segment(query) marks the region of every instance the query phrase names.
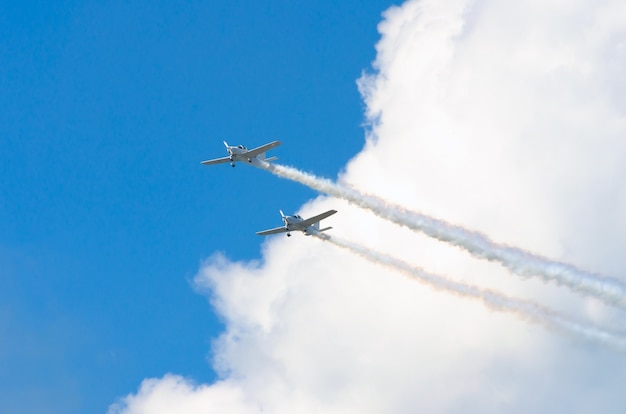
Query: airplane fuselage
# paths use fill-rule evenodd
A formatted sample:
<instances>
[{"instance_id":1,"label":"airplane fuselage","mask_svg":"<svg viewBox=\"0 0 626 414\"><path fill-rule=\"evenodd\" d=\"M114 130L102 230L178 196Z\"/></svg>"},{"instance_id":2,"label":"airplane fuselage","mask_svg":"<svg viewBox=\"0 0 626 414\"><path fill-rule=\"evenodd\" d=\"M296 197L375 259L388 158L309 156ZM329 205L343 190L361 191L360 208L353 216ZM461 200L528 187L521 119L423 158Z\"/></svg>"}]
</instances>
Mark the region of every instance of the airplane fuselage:
<instances>
[{"instance_id":1,"label":"airplane fuselage","mask_svg":"<svg viewBox=\"0 0 626 414\"><path fill-rule=\"evenodd\" d=\"M256 148L249 150L246 146L242 145L231 146L224 140L224 144L227 150L228 156L220 158L203 161L200 164L207 165L212 165L225 163L229 163L234 167L237 162L246 162L258 166L262 165L263 162L267 163L276 160L278 157L272 157L266 158L266 153L267 151L280 145L280 141L274 141Z\"/></svg>"},{"instance_id":2,"label":"airplane fuselage","mask_svg":"<svg viewBox=\"0 0 626 414\"><path fill-rule=\"evenodd\" d=\"M303 224L304 219L298 215L291 216L283 216L283 222L285 223L285 227L289 232L293 231L302 231L306 235L310 235L319 234L318 230L319 226L311 225L307 225ZM287 234L289 237L289 233Z\"/></svg>"},{"instance_id":3,"label":"airplane fuselage","mask_svg":"<svg viewBox=\"0 0 626 414\"><path fill-rule=\"evenodd\" d=\"M302 226L303 219L298 215L293 215L295 216L287 216L283 217L283 221L285 224L286 229L290 231L302 231L306 232L307 227L313 227L311 226Z\"/></svg>"},{"instance_id":4,"label":"airplane fuselage","mask_svg":"<svg viewBox=\"0 0 626 414\"><path fill-rule=\"evenodd\" d=\"M243 159L242 155L249 151L248 150L245 146L241 145L237 145L239 146L227 146L227 151L232 160L234 157L240 157L243 161Z\"/></svg>"},{"instance_id":5,"label":"airplane fuselage","mask_svg":"<svg viewBox=\"0 0 626 414\"><path fill-rule=\"evenodd\" d=\"M249 157L245 155L248 153L248 148L242 145L237 146L227 146L227 150L230 159L233 163L238 161L247 162L253 162L258 156Z\"/></svg>"},{"instance_id":6,"label":"airplane fuselage","mask_svg":"<svg viewBox=\"0 0 626 414\"><path fill-rule=\"evenodd\" d=\"M287 236L290 236L290 232L295 231L301 231L306 235L313 235L322 237L321 233L332 228L330 227L320 228L320 221L336 213L336 210L329 210L321 214L305 219L298 215L284 215L280 209L281 218L283 222L283 226L257 232L257 234L263 236L281 233L286 233Z\"/></svg>"}]
</instances>

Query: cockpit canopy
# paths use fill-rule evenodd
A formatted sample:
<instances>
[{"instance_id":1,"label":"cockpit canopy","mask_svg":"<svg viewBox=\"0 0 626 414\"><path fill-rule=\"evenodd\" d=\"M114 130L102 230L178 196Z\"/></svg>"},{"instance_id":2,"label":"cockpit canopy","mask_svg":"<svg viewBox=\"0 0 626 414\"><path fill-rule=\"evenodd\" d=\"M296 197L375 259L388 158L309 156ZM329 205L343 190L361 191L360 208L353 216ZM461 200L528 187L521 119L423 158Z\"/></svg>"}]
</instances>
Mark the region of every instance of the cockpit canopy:
<instances>
[{"instance_id":1,"label":"cockpit canopy","mask_svg":"<svg viewBox=\"0 0 626 414\"><path fill-rule=\"evenodd\" d=\"M243 145L239 145L237 146L239 149L246 150L248 149Z\"/></svg>"}]
</instances>

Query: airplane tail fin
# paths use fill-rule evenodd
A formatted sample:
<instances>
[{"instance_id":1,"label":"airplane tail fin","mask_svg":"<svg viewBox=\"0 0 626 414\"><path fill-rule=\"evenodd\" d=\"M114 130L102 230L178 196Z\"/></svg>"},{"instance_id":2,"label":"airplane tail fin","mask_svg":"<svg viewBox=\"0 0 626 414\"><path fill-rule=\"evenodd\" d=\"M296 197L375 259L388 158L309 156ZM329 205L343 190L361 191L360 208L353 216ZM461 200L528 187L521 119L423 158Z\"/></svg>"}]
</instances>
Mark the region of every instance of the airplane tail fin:
<instances>
[{"instance_id":1,"label":"airplane tail fin","mask_svg":"<svg viewBox=\"0 0 626 414\"><path fill-rule=\"evenodd\" d=\"M332 229L332 227L328 227L320 229L320 227L319 222L312 224L312 230L310 231L305 230L304 233L307 236L314 235L323 238L327 238L330 236L320 234L326 231Z\"/></svg>"},{"instance_id":2,"label":"airplane tail fin","mask_svg":"<svg viewBox=\"0 0 626 414\"><path fill-rule=\"evenodd\" d=\"M332 227L328 227L320 229L320 222L317 222L313 224L313 228L318 232L323 232L332 229Z\"/></svg>"}]
</instances>

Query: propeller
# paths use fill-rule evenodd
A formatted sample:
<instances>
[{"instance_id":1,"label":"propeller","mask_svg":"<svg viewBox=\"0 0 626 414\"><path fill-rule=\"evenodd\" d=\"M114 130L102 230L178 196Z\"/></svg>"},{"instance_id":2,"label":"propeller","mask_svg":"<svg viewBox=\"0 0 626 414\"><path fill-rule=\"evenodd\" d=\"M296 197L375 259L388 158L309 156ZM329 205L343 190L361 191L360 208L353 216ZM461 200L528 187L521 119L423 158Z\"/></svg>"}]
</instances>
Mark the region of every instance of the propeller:
<instances>
[{"instance_id":1,"label":"propeller","mask_svg":"<svg viewBox=\"0 0 626 414\"><path fill-rule=\"evenodd\" d=\"M226 148L230 147L229 146L225 140L223 142Z\"/></svg>"}]
</instances>

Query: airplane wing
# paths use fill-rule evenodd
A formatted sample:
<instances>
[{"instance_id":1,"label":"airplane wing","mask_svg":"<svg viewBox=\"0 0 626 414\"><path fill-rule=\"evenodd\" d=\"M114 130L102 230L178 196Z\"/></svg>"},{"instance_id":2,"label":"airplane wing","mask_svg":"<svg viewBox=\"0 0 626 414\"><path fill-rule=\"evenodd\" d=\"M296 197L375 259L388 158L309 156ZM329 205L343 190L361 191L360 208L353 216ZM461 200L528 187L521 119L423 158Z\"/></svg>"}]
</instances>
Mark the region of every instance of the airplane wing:
<instances>
[{"instance_id":1,"label":"airplane wing","mask_svg":"<svg viewBox=\"0 0 626 414\"><path fill-rule=\"evenodd\" d=\"M302 221L300 224L301 226L306 227L310 226L338 212L335 210L328 210L328 211Z\"/></svg>"},{"instance_id":2,"label":"airplane wing","mask_svg":"<svg viewBox=\"0 0 626 414\"><path fill-rule=\"evenodd\" d=\"M228 157L222 157L224 158L219 158L210 160L202 161L201 164L206 165L211 165L220 164L224 163L231 162L231 159Z\"/></svg>"},{"instance_id":3,"label":"airplane wing","mask_svg":"<svg viewBox=\"0 0 626 414\"><path fill-rule=\"evenodd\" d=\"M282 227L279 227L262 231L256 232L256 234L262 236L274 234L283 233L288 231L284 226L280 226Z\"/></svg>"},{"instance_id":4,"label":"airplane wing","mask_svg":"<svg viewBox=\"0 0 626 414\"><path fill-rule=\"evenodd\" d=\"M271 149L281 145L281 141L274 141L269 143L253 149L246 152L244 156L251 158L268 151Z\"/></svg>"}]
</instances>

